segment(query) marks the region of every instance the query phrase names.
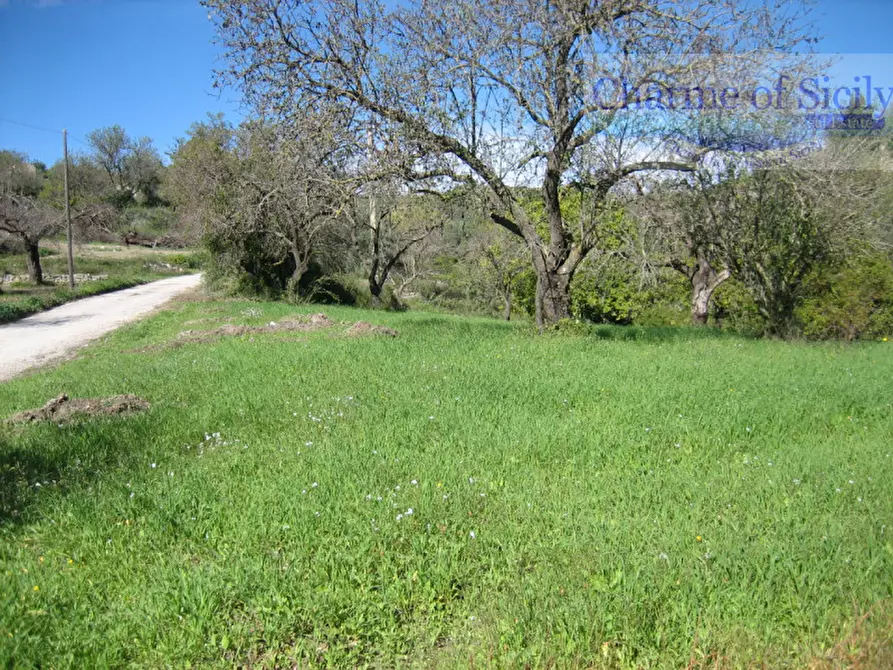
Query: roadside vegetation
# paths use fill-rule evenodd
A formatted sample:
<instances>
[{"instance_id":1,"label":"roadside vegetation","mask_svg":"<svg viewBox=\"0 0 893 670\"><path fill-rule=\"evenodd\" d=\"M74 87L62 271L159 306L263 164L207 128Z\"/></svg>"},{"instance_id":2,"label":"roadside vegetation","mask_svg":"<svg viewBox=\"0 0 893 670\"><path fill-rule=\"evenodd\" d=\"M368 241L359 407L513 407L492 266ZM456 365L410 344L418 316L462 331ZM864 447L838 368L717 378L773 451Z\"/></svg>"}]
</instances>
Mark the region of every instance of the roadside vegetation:
<instances>
[{"instance_id":1,"label":"roadside vegetation","mask_svg":"<svg viewBox=\"0 0 893 670\"><path fill-rule=\"evenodd\" d=\"M191 343L178 333L212 331L224 324L265 326L322 309L243 301L186 302L115 333L77 361L0 386L0 416L39 406L63 393L77 399L133 394L149 402L150 410L129 416L5 427L0 437L0 663L30 666L332 667L414 665L424 667L512 666L661 667L888 667L890 657L893 488L892 344L808 345L741 338L693 328L657 329L601 326L597 337L567 333L536 337L522 324L444 315L323 308L334 324L305 332L268 328ZM398 330L399 336L347 337L347 325L362 319Z\"/></svg>"}]
</instances>

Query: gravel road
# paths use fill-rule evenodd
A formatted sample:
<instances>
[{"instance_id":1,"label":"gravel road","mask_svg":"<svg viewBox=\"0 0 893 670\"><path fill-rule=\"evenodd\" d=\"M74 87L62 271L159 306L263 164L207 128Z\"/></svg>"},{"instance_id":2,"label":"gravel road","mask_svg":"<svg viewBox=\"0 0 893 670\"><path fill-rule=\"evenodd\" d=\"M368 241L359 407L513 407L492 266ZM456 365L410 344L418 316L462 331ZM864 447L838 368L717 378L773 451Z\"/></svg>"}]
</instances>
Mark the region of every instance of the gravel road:
<instances>
[{"instance_id":1,"label":"gravel road","mask_svg":"<svg viewBox=\"0 0 893 670\"><path fill-rule=\"evenodd\" d=\"M195 274L164 279L132 288L73 301L58 307L0 327L0 381L7 380L27 369L55 359L116 328L149 312L178 294L199 284L201 275Z\"/></svg>"}]
</instances>

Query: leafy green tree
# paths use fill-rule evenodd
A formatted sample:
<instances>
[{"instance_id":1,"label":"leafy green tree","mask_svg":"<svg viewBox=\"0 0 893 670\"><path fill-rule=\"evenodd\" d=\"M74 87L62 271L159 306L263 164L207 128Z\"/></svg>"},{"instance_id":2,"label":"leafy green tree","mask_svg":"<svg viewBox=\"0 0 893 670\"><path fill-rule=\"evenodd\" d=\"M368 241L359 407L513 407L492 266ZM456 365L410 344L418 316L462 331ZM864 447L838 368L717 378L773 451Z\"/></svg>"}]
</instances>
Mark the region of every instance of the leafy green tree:
<instances>
[{"instance_id":1,"label":"leafy green tree","mask_svg":"<svg viewBox=\"0 0 893 670\"><path fill-rule=\"evenodd\" d=\"M98 129L88 134L87 139L91 149L91 157L106 175L108 188L105 199L121 209L133 203L154 205L159 203L159 190L162 180L164 167L158 152L148 137L132 139L121 126L115 125L110 127Z\"/></svg>"},{"instance_id":2,"label":"leafy green tree","mask_svg":"<svg viewBox=\"0 0 893 670\"><path fill-rule=\"evenodd\" d=\"M122 190L126 188L125 175L125 164L131 141L123 128L118 125L112 126L95 130L87 135L87 140L92 152L92 157L105 172L111 186L116 190Z\"/></svg>"}]
</instances>

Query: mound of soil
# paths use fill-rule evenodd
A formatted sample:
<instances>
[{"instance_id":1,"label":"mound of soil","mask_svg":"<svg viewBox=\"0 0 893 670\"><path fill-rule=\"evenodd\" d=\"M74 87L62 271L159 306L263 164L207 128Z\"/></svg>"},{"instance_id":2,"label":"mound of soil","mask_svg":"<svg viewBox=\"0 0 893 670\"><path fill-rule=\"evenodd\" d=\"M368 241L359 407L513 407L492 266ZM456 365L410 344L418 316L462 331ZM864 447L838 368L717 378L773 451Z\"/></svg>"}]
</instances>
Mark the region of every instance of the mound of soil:
<instances>
[{"instance_id":1,"label":"mound of soil","mask_svg":"<svg viewBox=\"0 0 893 670\"><path fill-rule=\"evenodd\" d=\"M330 328L336 325L326 314L318 313L310 315L289 315L278 321L258 326L228 323L208 330L188 330L180 332L174 340L130 350L126 353L147 353L174 349L188 344L217 342L222 338L271 333L306 332ZM394 337L400 334L393 329L360 321L351 325L343 334L349 337L372 336L378 335ZM208 322L217 317L212 317L186 322L191 325Z\"/></svg>"},{"instance_id":2,"label":"mound of soil","mask_svg":"<svg viewBox=\"0 0 893 670\"><path fill-rule=\"evenodd\" d=\"M18 413L9 418L7 422L15 424L30 423L42 421L52 421L56 423L64 423L77 418L127 414L148 410L150 406L148 402L134 395L128 394L102 398L70 399L65 393L45 403L43 407Z\"/></svg>"},{"instance_id":3,"label":"mound of soil","mask_svg":"<svg viewBox=\"0 0 893 670\"><path fill-rule=\"evenodd\" d=\"M295 315L286 317L278 322L274 322L261 326L255 326L226 324L210 330L187 330L178 334L178 340L182 342L209 342L222 337L239 336L250 334L259 334L277 332L310 331L330 327L334 325L327 315L320 313L309 315Z\"/></svg>"},{"instance_id":4,"label":"mound of soil","mask_svg":"<svg viewBox=\"0 0 893 670\"><path fill-rule=\"evenodd\" d=\"M396 330L387 327L375 325L365 322L357 322L345 331L345 335L351 337L371 335L381 335L395 337L399 334Z\"/></svg>"},{"instance_id":5,"label":"mound of soil","mask_svg":"<svg viewBox=\"0 0 893 670\"><path fill-rule=\"evenodd\" d=\"M183 326L184 325L198 325L202 324L218 322L222 321L227 317L223 316L210 316L196 319L184 322Z\"/></svg>"}]
</instances>

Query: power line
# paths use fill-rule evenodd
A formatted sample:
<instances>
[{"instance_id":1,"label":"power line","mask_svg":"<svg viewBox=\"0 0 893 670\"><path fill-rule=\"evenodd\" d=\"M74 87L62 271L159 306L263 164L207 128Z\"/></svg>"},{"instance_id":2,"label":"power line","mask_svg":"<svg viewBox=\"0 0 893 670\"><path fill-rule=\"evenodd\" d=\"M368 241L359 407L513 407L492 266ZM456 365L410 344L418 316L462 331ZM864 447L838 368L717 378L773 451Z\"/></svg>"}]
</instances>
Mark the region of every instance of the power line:
<instances>
[{"instance_id":1,"label":"power line","mask_svg":"<svg viewBox=\"0 0 893 670\"><path fill-rule=\"evenodd\" d=\"M0 122L8 123L40 131L49 132L61 135L63 131L59 130L51 129L29 124L24 123L0 117Z\"/></svg>"},{"instance_id":2,"label":"power line","mask_svg":"<svg viewBox=\"0 0 893 670\"><path fill-rule=\"evenodd\" d=\"M7 123L39 131L62 135L63 131L25 123L1 117L0 118L0 124ZM68 138L80 144L86 148L90 148L88 141L84 139L69 133Z\"/></svg>"}]
</instances>

